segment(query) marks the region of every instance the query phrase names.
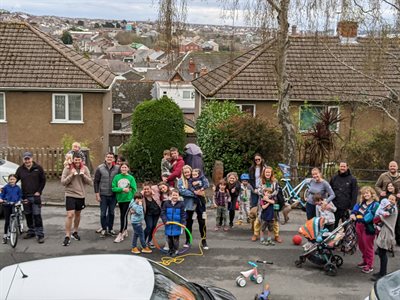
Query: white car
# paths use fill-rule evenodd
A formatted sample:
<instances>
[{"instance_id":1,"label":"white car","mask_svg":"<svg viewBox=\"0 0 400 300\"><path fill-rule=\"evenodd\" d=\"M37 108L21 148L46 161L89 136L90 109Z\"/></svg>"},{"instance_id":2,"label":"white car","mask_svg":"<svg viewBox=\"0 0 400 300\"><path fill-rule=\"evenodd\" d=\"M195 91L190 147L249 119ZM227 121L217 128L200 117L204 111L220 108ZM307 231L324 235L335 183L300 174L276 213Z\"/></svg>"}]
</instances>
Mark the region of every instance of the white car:
<instances>
[{"instance_id":1,"label":"white car","mask_svg":"<svg viewBox=\"0 0 400 300\"><path fill-rule=\"evenodd\" d=\"M103 254L99 255L91 255L71 256L38 260L16 264L3 268L0 272L0 300L18 300L22 299L37 300L65 300L69 299L80 300L129 300L179 300L233 300L237 299L229 292L221 288L203 286L190 282L171 270L155 262L142 257L128 255Z\"/></svg>"},{"instance_id":2,"label":"white car","mask_svg":"<svg viewBox=\"0 0 400 300\"><path fill-rule=\"evenodd\" d=\"M0 191L2 187L7 184L8 180L8 176L11 174L15 174L17 169L19 166L19 165L3 159L0 159ZM3 213L2 209L2 207L0 204L0 215L1 217Z\"/></svg>"}]
</instances>

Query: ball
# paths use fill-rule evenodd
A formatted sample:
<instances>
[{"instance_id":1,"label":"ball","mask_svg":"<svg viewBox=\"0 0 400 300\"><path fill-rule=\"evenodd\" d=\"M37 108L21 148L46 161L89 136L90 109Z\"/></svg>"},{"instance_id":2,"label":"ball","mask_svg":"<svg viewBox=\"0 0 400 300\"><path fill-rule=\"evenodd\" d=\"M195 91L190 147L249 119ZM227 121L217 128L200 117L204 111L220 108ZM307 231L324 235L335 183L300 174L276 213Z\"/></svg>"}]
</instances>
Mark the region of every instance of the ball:
<instances>
[{"instance_id":1,"label":"ball","mask_svg":"<svg viewBox=\"0 0 400 300\"><path fill-rule=\"evenodd\" d=\"M294 235L292 241L294 245L301 245L302 241L302 237L299 235Z\"/></svg>"}]
</instances>

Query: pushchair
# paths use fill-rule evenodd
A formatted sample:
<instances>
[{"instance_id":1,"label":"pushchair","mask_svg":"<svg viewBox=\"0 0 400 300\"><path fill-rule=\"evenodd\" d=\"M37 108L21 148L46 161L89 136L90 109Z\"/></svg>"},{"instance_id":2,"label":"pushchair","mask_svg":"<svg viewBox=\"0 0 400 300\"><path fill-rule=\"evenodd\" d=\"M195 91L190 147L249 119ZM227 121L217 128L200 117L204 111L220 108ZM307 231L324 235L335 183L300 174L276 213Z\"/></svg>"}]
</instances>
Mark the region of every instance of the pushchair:
<instances>
[{"instance_id":1,"label":"pushchair","mask_svg":"<svg viewBox=\"0 0 400 300\"><path fill-rule=\"evenodd\" d=\"M300 227L299 233L305 237L308 241L303 247L305 252L295 262L296 267L300 268L305 263L307 259L311 262L317 265L322 266L326 274L330 276L335 276L339 267L343 265L343 259L339 254L334 254L334 250L339 249L342 253L352 254L356 251L357 243L357 238L353 221L349 219L344 222L334 230L330 232L323 228L324 224L324 218L320 217L315 217L314 219L308 220L304 226Z\"/></svg>"}]
</instances>

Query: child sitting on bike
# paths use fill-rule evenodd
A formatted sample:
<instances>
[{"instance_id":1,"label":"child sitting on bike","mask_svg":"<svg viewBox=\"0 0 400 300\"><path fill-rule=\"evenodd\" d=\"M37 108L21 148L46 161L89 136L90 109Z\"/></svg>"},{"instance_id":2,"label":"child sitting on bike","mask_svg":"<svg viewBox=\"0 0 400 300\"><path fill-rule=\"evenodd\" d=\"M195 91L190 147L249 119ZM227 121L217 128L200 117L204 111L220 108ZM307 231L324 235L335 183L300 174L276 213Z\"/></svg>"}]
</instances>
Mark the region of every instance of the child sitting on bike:
<instances>
[{"instance_id":1,"label":"child sitting on bike","mask_svg":"<svg viewBox=\"0 0 400 300\"><path fill-rule=\"evenodd\" d=\"M21 189L17 184L16 186L17 179L15 174L10 174L8 177L8 183L2 188L2 192L0 194L0 203L3 203L3 208L5 220L4 229L3 244L7 244L7 241L9 237L9 232L10 218L14 210L14 205L22 199L22 194Z\"/></svg>"}]
</instances>

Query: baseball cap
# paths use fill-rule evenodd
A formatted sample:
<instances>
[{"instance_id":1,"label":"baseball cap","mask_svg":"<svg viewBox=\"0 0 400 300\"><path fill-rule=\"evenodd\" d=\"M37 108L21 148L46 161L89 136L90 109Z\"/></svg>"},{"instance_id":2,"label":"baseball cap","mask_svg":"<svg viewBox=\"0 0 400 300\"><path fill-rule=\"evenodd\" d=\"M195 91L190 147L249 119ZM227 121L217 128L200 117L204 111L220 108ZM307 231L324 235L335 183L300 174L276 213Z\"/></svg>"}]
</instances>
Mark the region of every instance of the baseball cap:
<instances>
[{"instance_id":1,"label":"baseball cap","mask_svg":"<svg viewBox=\"0 0 400 300\"><path fill-rule=\"evenodd\" d=\"M24 160L26 158L32 158L33 156L31 152L24 152L23 156Z\"/></svg>"}]
</instances>

